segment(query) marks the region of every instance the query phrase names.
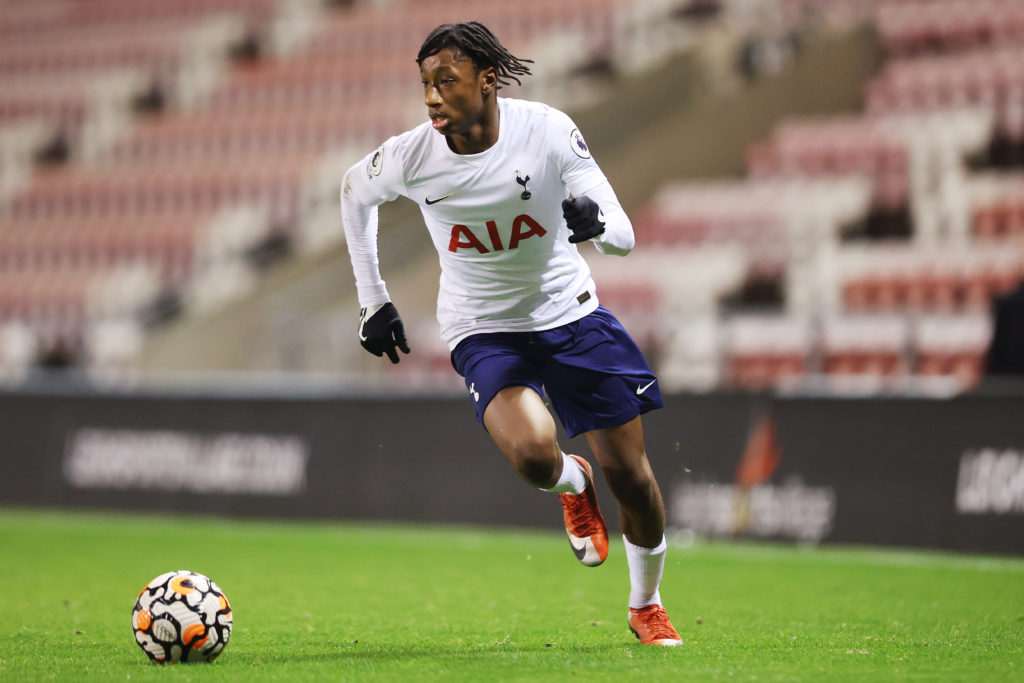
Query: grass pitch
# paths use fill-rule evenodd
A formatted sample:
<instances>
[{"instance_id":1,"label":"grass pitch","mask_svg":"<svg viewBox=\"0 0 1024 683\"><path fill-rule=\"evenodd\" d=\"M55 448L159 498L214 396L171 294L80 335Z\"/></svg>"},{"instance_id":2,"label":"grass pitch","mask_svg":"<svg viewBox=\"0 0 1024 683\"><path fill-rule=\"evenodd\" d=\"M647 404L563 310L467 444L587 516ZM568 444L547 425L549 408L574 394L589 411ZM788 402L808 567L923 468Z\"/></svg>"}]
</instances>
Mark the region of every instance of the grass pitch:
<instances>
[{"instance_id":1,"label":"grass pitch","mask_svg":"<svg viewBox=\"0 0 1024 683\"><path fill-rule=\"evenodd\" d=\"M802 549L764 545L701 545L670 549L663 584L664 601L686 644L677 648L641 647L626 628L627 575L621 542L614 543L606 565L592 569L577 564L563 535L555 533L291 522L276 523L0 509L0 680L206 681L415 680L643 680L877 681L881 680L1024 681L1024 560L855 549ZM212 576L232 600L235 631L223 655L214 664L152 665L133 640L129 617L139 589L156 574L186 568Z\"/></svg>"}]
</instances>

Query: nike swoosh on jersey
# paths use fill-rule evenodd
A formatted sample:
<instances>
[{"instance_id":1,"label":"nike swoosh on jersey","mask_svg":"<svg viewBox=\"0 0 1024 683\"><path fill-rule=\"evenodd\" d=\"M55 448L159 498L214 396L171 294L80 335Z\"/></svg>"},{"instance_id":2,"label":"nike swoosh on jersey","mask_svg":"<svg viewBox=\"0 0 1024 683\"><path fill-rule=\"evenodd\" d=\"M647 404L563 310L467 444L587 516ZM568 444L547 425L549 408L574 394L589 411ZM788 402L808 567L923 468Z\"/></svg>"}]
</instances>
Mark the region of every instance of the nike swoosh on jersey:
<instances>
[{"instance_id":1,"label":"nike swoosh on jersey","mask_svg":"<svg viewBox=\"0 0 1024 683\"><path fill-rule=\"evenodd\" d=\"M453 196L453 192L436 199L431 199L428 197L425 198L425 205L432 205L442 201L449 198Z\"/></svg>"},{"instance_id":2,"label":"nike swoosh on jersey","mask_svg":"<svg viewBox=\"0 0 1024 683\"><path fill-rule=\"evenodd\" d=\"M638 385L636 392L637 395L641 395L658 380L653 380L642 387Z\"/></svg>"}]
</instances>

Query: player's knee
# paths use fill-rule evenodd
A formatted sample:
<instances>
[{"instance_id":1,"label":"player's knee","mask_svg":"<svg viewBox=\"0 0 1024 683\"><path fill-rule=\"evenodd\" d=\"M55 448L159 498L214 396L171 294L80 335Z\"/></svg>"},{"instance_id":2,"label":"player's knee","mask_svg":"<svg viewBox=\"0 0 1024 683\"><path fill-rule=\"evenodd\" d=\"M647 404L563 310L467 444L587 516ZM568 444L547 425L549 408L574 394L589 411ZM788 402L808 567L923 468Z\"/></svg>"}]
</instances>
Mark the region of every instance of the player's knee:
<instances>
[{"instance_id":1,"label":"player's knee","mask_svg":"<svg viewBox=\"0 0 1024 683\"><path fill-rule=\"evenodd\" d=\"M556 444L547 439L537 436L526 436L518 439L508 447L508 455L521 477L533 484L539 486L550 486L553 482L560 453Z\"/></svg>"}]
</instances>

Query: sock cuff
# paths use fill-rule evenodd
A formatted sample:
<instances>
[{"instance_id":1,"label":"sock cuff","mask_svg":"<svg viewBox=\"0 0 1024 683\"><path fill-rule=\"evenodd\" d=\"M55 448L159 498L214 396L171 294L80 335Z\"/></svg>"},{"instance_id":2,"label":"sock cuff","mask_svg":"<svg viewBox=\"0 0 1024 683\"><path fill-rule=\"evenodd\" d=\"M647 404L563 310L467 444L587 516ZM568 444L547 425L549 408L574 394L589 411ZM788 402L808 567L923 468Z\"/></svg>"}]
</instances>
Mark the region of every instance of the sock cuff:
<instances>
[{"instance_id":1,"label":"sock cuff","mask_svg":"<svg viewBox=\"0 0 1024 683\"><path fill-rule=\"evenodd\" d=\"M575 459L562 452L561 456L563 464L561 476L552 488L541 488L541 490L546 492L579 494L584 490L586 483L583 469Z\"/></svg>"},{"instance_id":2,"label":"sock cuff","mask_svg":"<svg viewBox=\"0 0 1024 683\"><path fill-rule=\"evenodd\" d=\"M629 608L637 610L642 609L651 605L663 605L660 595L660 593L657 589L651 596L645 599L637 600L635 603L632 594L629 601Z\"/></svg>"},{"instance_id":3,"label":"sock cuff","mask_svg":"<svg viewBox=\"0 0 1024 683\"><path fill-rule=\"evenodd\" d=\"M665 536L663 535L660 543L655 548L647 548L633 544L629 540L623 533L623 540L627 550L637 553L639 555L654 555L664 553L667 549L667 541Z\"/></svg>"}]
</instances>

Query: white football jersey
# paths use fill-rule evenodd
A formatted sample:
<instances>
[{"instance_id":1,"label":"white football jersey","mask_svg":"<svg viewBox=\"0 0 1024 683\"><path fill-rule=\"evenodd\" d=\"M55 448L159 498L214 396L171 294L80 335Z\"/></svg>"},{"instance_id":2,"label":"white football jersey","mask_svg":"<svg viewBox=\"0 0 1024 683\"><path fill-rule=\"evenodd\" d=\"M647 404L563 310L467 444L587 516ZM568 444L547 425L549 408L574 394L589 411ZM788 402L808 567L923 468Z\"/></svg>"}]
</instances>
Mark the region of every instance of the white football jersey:
<instances>
[{"instance_id":1,"label":"white football jersey","mask_svg":"<svg viewBox=\"0 0 1024 683\"><path fill-rule=\"evenodd\" d=\"M376 266L376 206L402 195L418 203L442 265L437 310L443 338L452 349L465 336L481 332L540 331L572 322L592 312L599 304L588 266L569 237L560 205L564 198L589 194L598 201L606 220L606 234L594 240L600 250L625 254L632 246L632 228L576 126L566 114L543 104L499 97L499 136L494 146L478 154L460 155L450 149L444 136L425 123L388 141L348 171L342 195L343 213L362 307L384 302L387 296Z\"/></svg>"}]
</instances>

